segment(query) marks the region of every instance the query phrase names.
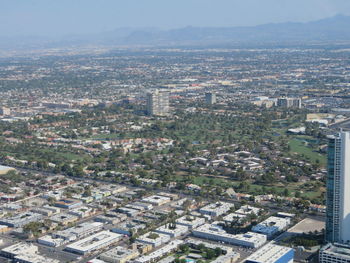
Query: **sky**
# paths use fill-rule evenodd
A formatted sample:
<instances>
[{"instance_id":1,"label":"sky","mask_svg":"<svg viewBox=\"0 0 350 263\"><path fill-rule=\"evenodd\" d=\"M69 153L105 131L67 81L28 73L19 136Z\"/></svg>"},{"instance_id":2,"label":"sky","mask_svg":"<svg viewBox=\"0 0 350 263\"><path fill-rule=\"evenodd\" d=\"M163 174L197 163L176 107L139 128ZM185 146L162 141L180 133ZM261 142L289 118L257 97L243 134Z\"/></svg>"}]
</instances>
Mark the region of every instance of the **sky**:
<instances>
[{"instance_id":1,"label":"sky","mask_svg":"<svg viewBox=\"0 0 350 263\"><path fill-rule=\"evenodd\" d=\"M290 22L305 22L333 16L337 14L350 15L350 0L0 0L0 36L59 36L79 34L86 34L103 32L123 27L139 28L144 27L154 27L162 29L179 28L188 26L209 27L250 26L269 23Z\"/></svg>"}]
</instances>

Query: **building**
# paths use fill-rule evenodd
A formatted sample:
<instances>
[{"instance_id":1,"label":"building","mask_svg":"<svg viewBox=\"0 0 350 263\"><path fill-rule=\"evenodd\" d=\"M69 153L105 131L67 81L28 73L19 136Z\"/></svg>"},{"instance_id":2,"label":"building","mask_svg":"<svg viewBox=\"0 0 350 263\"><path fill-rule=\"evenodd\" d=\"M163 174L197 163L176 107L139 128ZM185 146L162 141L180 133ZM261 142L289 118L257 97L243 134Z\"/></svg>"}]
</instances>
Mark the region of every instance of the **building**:
<instances>
[{"instance_id":1,"label":"building","mask_svg":"<svg viewBox=\"0 0 350 263\"><path fill-rule=\"evenodd\" d=\"M199 210L200 213L205 215L214 216L214 217L222 215L226 213L232 208L234 208L234 204L225 202L216 202L218 203L213 203L203 207L200 209Z\"/></svg>"},{"instance_id":2,"label":"building","mask_svg":"<svg viewBox=\"0 0 350 263\"><path fill-rule=\"evenodd\" d=\"M191 231L195 237L197 237L218 242L221 242L229 244L247 247L253 248L257 248L265 244L267 239L266 235L250 232L243 234L239 234L235 235L227 233L223 228L215 223L211 224L205 224Z\"/></svg>"},{"instance_id":3,"label":"building","mask_svg":"<svg viewBox=\"0 0 350 263\"><path fill-rule=\"evenodd\" d=\"M209 93L205 93L205 99L206 103L212 105L216 103L216 94L211 92L207 92Z\"/></svg>"},{"instance_id":4,"label":"building","mask_svg":"<svg viewBox=\"0 0 350 263\"><path fill-rule=\"evenodd\" d=\"M128 262L133 259L139 256L139 252L136 250L131 249L127 249L123 247L119 246L116 247L103 253L99 256L99 259L103 260L104 262L113 263L124 263Z\"/></svg>"},{"instance_id":5,"label":"building","mask_svg":"<svg viewBox=\"0 0 350 263\"><path fill-rule=\"evenodd\" d=\"M67 225L71 223L73 223L79 220L79 218L75 216L71 215L67 213L60 213L55 215L54 215L49 218L52 222L66 226Z\"/></svg>"},{"instance_id":6,"label":"building","mask_svg":"<svg viewBox=\"0 0 350 263\"><path fill-rule=\"evenodd\" d=\"M189 228L186 226L178 224L166 224L154 230L154 232L168 235L172 238L175 238L185 234L189 231Z\"/></svg>"},{"instance_id":7,"label":"building","mask_svg":"<svg viewBox=\"0 0 350 263\"><path fill-rule=\"evenodd\" d=\"M210 262L212 263L233 263L238 261L240 257L240 254L236 252L231 252L224 255L219 256L218 258L213 261Z\"/></svg>"},{"instance_id":8,"label":"building","mask_svg":"<svg viewBox=\"0 0 350 263\"><path fill-rule=\"evenodd\" d=\"M165 116L169 115L169 92L166 91L156 90L154 92L150 93L147 94L147 113L150 115L161 116Z\"/></svg>"},{"instance_id":9,"label":"building","mask_svg":"<svg viewBox=\"0 0 350 263\"><path fill-rule=\"evenodd\" d=\"M350 132L340 132L339 134L329 137L328 152L328 167L326 205L327 203L326 216L326 241L333 243L346 243L350 242Z\"/></svg>"},{"instance_id":10,"label":"building","mask_svg":"<svg viewBox=\"0 0 350 263\"><path fill-rule=\"evenodd\" d=\"M204 224L205 222L205 218L201 217L197 217L189 215L186 215L176 220L176 222L178 225L182 225L186 226L190 229L192 229Z\"/></svg>"},{"instance_id":11,"label":"building","mask_svg":"<svg viewBox=\"0 0 350 263\"><path fill-rule=\"evenodd\" d=\"M102 231L98 233L97 233L86 238L80 240L67 246L65 249L67 251L78 254L85 255L94 251L105 248L119 241L122 237L122 235L115 233L107 231Z\"/></svg>"},{"instance_id":12,"label":"building","mask_svg":"<svg viewBox=\"0 0 350 263\"><path fill-rule=\"evenodd\" d=\"M142 202L149 203L153 205L154 206L160 206L165 204L171 201L171 199L172 198L163 196L157 195L153 195L142 199Z\"/></svg>"},{"instance_id":13,"label":"building","mask_svg":"<svg viewBox=\"0 0 350 263\"><path fill-rule=\"evenodd\" d=\"M16 228L18 227L22 227L27 224L32 222L36 222L42 220L43 218L44 217L40 214L29 212L25 213L21 213L9 218L4 219L0 219L0 224L5 225Z\"/></svg>"},{"instance_id":14,"label":"building","mask_svg":"<svg viewBox=\"0 0 350 263\"><path fill-rule=\"evenodd\" d=\"M103 223L99 222L85 222L73 227L61 231L57 231L57 232L51 235L55 238L61 238L65 240L70 241L76 240L90 235L99 231L103 229Z\"/></svg>"},{"instance_id":15,"label":"building","mask_svg":"<svg viewBox=\"0 0 350 263\"><path fill-rule=\"evenodd\" d=\"M2 256L6 258L13 259L17 256L23 254L34 254L38 252L38 247L34 245L29 243L25 243L21 242L22 243L17 243L13 245L3 248L0 252L1 256Z\"/></svg>"},{"instance_id":16,"label":"building","mask_svg":"<svg viewBox=\"0 0 350 263\"><path fill-rule=\"evenodd\" d=\"M10 171L15 171L16 169L11 167L0 165L0 175L2 175L6 174Z\"/></svg>"},{"instance_id":17,"label":"building","mask_svg":"<svg viewBox=\"0 0 350 263\"><path fill-rule=\"evenodd\" d=\"M7 116L11 115L11 109L6 107L0 107L0 115L5 116Z\"/></svg>"},{"instance_id":18,"label":"building","mask_svg":"<svg viewBox=\"0 0 350 263\"><path fill-rule=\"evenodd\" d=\"M292 248L286 247L281 246L270 243L269 243L255 252L245 260L245 263L292 263L294 259L294 251Z\"/></svg>"},{"instance_id":19,"label":"building","mask_svg":"<svg viewBox=\"0 0 350 263\"><path fill-rule=\"evenodd\" d=\"M32 244L26 243L21 242L4 248L0 251L0 255L3 257L10 259L14 262L19 263L59 263L60 261L40 255L38 249L38 247Z\"/></svg>"},{"instance_id":20,"label":"building","mask_svg":"<svg viewBox=\"0 0 350 263\"><path fill-rule=\"evenodd\" d=\"M116 233L130 236L133 234L137 233L138 231L146 228L146 226L147 225L133 222L123 222L112 228L111 227L111 231Z\"/></svg>"},{"instance_id":21,"label":"building","mask_svg":"<svg viewBox=\"0 0 350 263\"><path fill-rule=\"evenodd\" d=\"M350 261L350 246L338 244L330 244L330 243L320 249L319 258L319 262L322 263L349 263Z\"/></svg>"},{"instance_id":22,"label":"building","mask_svg":"<svg viewBox=\"0 0 350 263\"><path fill-rule=\"evenodd\" d=\"M60 261L56 259L49 258L45 256L38 254L19 254L21 255L17 255L14 259L14 262L19 263L60 263Z\"/></svg>"},{"instance_id":23,"label":"building","mask_svg":"<svg viewBox=\"0 0 350 263\"><path fill-rule=\"evenodd\" d=\"M55 205L57 207L67 209L73 209L79 207L83 205L81 201L79 200L74 199L70 199L66 198L68 199L62 199L56 202Z\"/></svg>"},{"instance_id":24,"label":"building","mask_svg":"<svg viewBox=\"0 0 350 263\"><path fill-rule=\"evenodd\" d=\"M153 232L149 232L137 238L136 241L143 243L152 245L155 248L160 246L170 241L170 236L165 234L157 233Z\"/></svg>"},{"instance_id":25,"label":"building","mask_svg":"<svg viewBox=\"0 0 350 263\"><path fill-rule=\"evenodd\" d=\"M253 225L252 231L255 232L267 235L268 238L272 237L272 236L281 231L285 229L290 223L290 218L284 218L271 216L264 221L254 226Z\"/></svg>"},{"instance_id":26,"label":"building","mask_svg":"<svg viewBox=\"0 0 350 263\"><path fill-rule=\"evenodd\" d=\"M277 105L278 107L291 108L300 108L302 107L301 100L300 98L278 98L277 101Z\"/></svg>"},{"instance_id":27,"label":"building","mask_svg":"<svg viewBox=\"0 0 350 263\"><path fill-rule=\"evenodd\" d=\"M168 254L174 251L178 248L178 246L184 243L184 241L180 240L174 240L168 244L158 249L147 255L143 256L140 257L133 261L135 263L146 263L159 262L158 260L162 258Z\"/></svg>"}]
</instances>

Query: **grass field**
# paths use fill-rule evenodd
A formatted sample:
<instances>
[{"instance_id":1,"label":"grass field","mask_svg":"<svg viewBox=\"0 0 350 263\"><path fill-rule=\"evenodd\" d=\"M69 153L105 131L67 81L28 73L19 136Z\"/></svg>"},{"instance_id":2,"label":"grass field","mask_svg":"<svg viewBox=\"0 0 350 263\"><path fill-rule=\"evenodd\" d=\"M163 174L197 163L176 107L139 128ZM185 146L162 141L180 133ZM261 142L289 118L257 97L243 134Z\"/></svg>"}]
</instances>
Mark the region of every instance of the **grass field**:
<instances>
[{"instance_id":1,"label":"grass field","mask_svg":"<svg viewBox=\"0 0 350 263\"><path fill-rule=\"evenodd\" d=\"M296 137L290 140L289 143L290 148L290 152L299 154L305 156L306 159L314 163L316 163L318 159L319 160L320 164L324 166L326 165L326 156L316 152L316 149L312 147L312 145L305 140L305 136L303 137Z\"/></svg>"}]
</instances>

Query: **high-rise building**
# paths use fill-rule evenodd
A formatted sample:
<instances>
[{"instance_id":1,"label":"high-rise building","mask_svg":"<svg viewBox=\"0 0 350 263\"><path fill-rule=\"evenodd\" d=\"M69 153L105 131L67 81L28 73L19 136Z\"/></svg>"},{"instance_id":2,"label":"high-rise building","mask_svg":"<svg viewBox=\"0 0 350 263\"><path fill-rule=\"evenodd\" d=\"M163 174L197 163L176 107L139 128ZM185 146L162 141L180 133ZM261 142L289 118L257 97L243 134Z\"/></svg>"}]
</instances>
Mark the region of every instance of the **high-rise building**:
<instances>
[{"instance_id":1,"label":"high-rise building","mask_svg":"<svg viewBox=\"0 0 350 263\"><path fill-rule=\"evenodd\" d=\"M327 203L326 218L326 235L325 237L326 241L333 243L339 243L343 244L350 243L350 132L343 132L343 131L336 135L329 137L328 152L328 164L327 187L327 198L326 205Z\"/></svg>"},{"instance_id":2,"label":"high-rise building","mask_svg":"<svg viewBox=\"0 0 350 263\"><path fill-rule=\"evenodd\" d=\"M292 108L300 108L302 107L301 100L300 98L278 98L277 102L277 106L279 107Z\"/></svg>"},{"instance_id":3,"label":"high-rise building","mask_svg":"<svg viewBox=\"0 0 350 263\"><path fill-rule=\"evenodd\" d=\"M147 113L150 115L161 116L165 116L169 115L169 92L166 91L156 90L155 91L147 94Z\"/></svg>"},{"instance_id":4,"label":"high-rise building","mask_svg":"<svg viewBox=\"0 0 350 263\"><path fill-rule=\"evenodd\" d=\"M216 94L211 92L207 92L209 93L205 93L205 99L206 103L212 105L216 103Z\"/></svg>"}]
</instances>

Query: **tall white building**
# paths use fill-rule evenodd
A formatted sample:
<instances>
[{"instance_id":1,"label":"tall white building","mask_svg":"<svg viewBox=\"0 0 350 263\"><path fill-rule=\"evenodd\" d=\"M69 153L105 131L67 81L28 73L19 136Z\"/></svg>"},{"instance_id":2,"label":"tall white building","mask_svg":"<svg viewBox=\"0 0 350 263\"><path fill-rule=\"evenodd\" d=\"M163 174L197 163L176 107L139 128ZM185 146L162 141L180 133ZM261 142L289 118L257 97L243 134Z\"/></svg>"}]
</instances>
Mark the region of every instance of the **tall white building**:
<instances>
[{"instance_id":1,"label":"tall white building","mask_svg":"<svg viewBox=\"0 0 350 263\"><path fill-rule=\"evenodd\" d=\"M341 243L343 244L350 243L350 132L341 132L338 134L329 138L328 153L328 165L327 188L327 200L326 223L326 241L333 243Z\"/></svg>"},{"instance_id":2,"label":"tall white building","mask_svg":"<svg viewBox=\"0 0 350 263\"><path fill-rule=\"evenodd\" d=\"M150 115L161 116L165 116L169 115L169 92L165 91L155 90L156 91L147 94L147 113Z\"/></svg>"},{"instance_id":3,"label":"tall white building","mask_svg":"<svg viewBox=\"0 0 350 263\"><path fill-rule=\"evenodd\" d=\"M206 103L212 105L216 103L216 94L211 92L207 92L209 93L205 93L205 97Z\"/></svg>"}]
</instances>

